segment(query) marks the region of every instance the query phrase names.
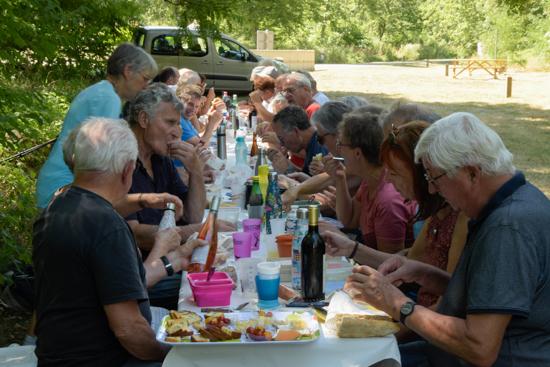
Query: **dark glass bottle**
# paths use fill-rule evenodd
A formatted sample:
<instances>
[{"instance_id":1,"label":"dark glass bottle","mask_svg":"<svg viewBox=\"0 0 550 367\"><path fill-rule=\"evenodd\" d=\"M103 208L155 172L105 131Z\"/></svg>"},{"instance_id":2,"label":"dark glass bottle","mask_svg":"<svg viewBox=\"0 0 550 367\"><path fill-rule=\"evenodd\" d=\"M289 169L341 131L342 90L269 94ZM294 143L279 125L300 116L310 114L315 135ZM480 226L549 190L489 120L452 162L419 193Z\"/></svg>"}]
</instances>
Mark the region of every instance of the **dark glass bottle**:
<instances>
[{"instance_id":1,"label":"dark glass bottle","mask_svg":"<svg viewBox=\"0 0 550 367\"><path fill-rule=\"evenodd\" d=\"M259 183L259 176L253 176L253 184L252 189L249 200L248 207L248 214L249 218L253 218L262 219L263 215L263 199Z\"/></svg>"},{"instance_id":2,"label":"dark glass bottle","mask_svg":"<svg viewBox=\"0 0 550 367\"><path fill-rule=\"evenodd\" d=\"M309 222L309 227L308 232L302 241L301 246L301 287L305 302L312 302L324 300L324 277L325 255L325 244L318 230L318 225L319 207L315 205L311 205L308 212Z\"/></svg>"}]
</instances>

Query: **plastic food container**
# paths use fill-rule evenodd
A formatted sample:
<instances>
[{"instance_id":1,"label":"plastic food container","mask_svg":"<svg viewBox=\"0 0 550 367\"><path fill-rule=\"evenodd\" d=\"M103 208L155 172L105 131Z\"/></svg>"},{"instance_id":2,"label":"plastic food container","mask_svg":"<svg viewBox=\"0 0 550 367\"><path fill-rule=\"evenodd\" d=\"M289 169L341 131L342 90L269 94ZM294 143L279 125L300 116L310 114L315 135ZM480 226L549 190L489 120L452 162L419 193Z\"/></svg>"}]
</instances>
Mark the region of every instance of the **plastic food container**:
<instances>
[{"instance_id":1,"label":"plastic food container","mask_svg":"<svg viewBox=\"0 0 550 367\"><path fill-rule=\"evenodd\" d=\"M209 282L206 281L208 273L206 272L201 273L188 273L187 276L196 304L200 307L226 306L230 305L231 294L233 286L233 281L226 272L214 272Z\"/></svg>"}]
</instances>

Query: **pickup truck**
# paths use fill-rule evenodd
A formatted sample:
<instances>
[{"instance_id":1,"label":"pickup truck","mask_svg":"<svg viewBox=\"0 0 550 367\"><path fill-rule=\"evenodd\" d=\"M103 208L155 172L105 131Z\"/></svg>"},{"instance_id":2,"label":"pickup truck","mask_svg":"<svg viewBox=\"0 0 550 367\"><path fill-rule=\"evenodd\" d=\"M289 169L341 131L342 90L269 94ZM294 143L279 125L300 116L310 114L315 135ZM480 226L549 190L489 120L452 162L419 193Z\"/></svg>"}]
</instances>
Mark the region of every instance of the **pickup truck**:
<instances>
[{"instance_id":1,"label":"pickup truck","mask_svg":"<svg viewBox=\"0 0 550 367\"><path fill-rule=\"evenodd\" d=\"M205 75L209 86L213 86L218 90L225 90L239 92L248 92L252 90L252 84L249 79L252 69L257 66L262 57L255 54L237 41L222 33L220 38L203 37L196 30L189 28L187 34L182 34L182 28L169 26L142 26L135 31L133 39L134 44L142 48L147 52L151 54L158 64L159 70L167 66L173 66L179 68L188 68Z\"/></svg>"}]
</instances>

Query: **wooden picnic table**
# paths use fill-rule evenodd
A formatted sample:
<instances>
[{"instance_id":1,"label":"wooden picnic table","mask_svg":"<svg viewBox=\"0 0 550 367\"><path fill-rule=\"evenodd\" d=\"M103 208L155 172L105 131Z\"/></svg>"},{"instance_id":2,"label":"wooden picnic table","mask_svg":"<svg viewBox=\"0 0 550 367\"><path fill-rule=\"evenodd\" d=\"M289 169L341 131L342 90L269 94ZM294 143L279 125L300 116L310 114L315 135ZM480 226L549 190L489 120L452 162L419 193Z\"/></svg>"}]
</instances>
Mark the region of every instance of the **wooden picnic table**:
<instances>
[{"instance_id":1,"label":"wooden picnic table","mask_svg":"<svg viewBox=\"0 0 550 367\"><path fill-rule=\"evenodd\" d=\"M504 73L507 69L507 60L503 59L457 59L450 62L453 72L453 78L455 79L462 73L467 70L468 70L470 77L473 70L484 70L490 74L494 79L498 79L498 73Z\"/></svg>"}]
</instances>

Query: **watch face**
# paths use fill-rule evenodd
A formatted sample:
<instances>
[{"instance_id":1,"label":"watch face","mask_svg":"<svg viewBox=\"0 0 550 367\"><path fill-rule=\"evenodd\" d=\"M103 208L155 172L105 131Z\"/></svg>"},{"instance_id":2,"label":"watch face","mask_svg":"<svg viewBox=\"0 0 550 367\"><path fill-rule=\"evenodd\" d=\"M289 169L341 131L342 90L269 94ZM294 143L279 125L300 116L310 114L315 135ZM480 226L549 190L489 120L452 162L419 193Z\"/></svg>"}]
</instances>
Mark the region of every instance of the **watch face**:
<instances>
[{"instance_id":1,"label":"watch face","mask_svg":"<svg viewBox=\"0 0 550 367\"><path fill-rule=\"evenodd\" d=\"M406 302L401 308L401 313L404 315L408 315L413 311L414 307L414 303L410 302Z\"/></svg>"}]
</instances>

